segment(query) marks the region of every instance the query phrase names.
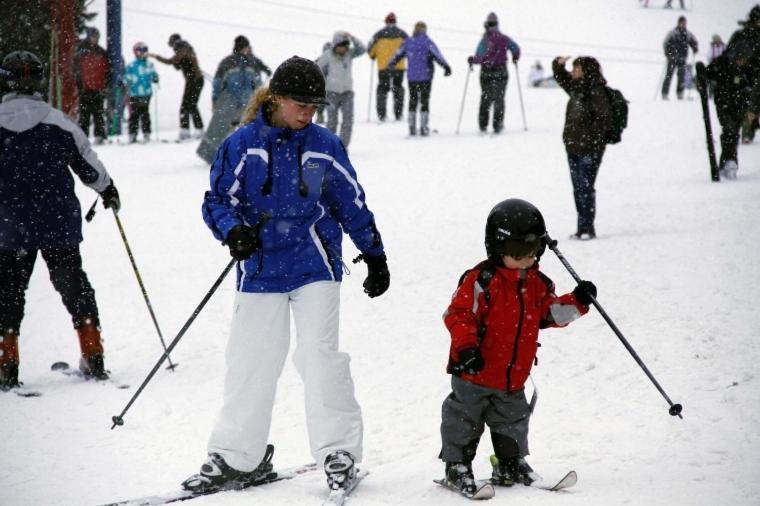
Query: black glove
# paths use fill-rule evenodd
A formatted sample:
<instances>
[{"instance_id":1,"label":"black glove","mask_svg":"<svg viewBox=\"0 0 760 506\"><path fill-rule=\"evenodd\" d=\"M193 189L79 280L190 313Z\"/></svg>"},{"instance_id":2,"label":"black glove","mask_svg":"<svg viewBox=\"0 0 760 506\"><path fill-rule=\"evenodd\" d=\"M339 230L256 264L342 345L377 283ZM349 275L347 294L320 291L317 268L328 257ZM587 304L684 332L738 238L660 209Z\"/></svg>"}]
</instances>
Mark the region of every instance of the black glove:
<instances>
[{"instance_id":1,"label":"black glove","mask_svg":"<svg viewBox=\"0 0 760 506\"><path fill-rule=\"evenodd\" d=\"M459 363L464 373L471 375L476 375L482 371L485 365L484 360L478 347L474 347L470 348L461 349L458 354Z\"/></svg>"},{"instance_id":2,"label":"black glove","mask_svg":"<svg viewBox=\"0 0 760 506\"><path fill-rule=\"evenodd\" d=\"M575 296L576 300L585 306L589 306L592 302L592 296L595 300L597 293L597 289L595 285L589 281L582 280L578 284L573 291L573 293Z\"/></svg>"},{"instance_id":3,"label":"black glove","mask_svg":"<svg viewBox=\"0 0 760 506\"><path fill-rule=\"evenodd\" d=\"M248 259L253 253L261 248L261 243L254 229L245 225L237 225L230 230L227 237L226 244L230 250L230 254L235 260L240 261Z\"/></svg>"},{"instance_id":4,"label":"black glove","mask_svg":"<svg viewBox=\"0 0 760 506\"><path fill-rule=\"evenodd\" d=\"M450 66L446 66L445 68L444 66L444 76L450 76L452 73L451 67Z\"/></svg>"},{"instance_id":5,"label":"black glove","mask_svg":"<svg viewBox=\"0 0 760 506\"><path fill-rule=\"evenodd\" d=\"M388 289L390 282L390 275L387 264L387 259L385 255L375 256L370 256L362 255L362 258L367 265L368 270L368 274L363 284L364 292L371 298L382 295Z\"/></svg>"},{"instance_id":6,"label":"black glove","mask_svg":"<svg viewBox=\"0 0 760 506\"><path fill-rule=\"evenodd\" d=\"M102 200L103 206L106 208L111 208L117 212L120 210L120 199L118 191L112 181L103 191L99 193Z\"/></svg>"}]
</instances>

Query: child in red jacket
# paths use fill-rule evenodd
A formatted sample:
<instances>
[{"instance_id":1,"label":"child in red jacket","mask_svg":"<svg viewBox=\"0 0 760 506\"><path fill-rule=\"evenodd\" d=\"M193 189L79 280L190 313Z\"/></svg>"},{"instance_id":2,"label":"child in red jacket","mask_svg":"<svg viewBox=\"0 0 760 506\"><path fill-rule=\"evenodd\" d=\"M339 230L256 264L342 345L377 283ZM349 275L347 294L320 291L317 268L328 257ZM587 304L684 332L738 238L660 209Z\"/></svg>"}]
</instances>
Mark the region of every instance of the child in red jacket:
<instances>
[{"instance_id":1,"label":"child in red jacket","mask_svg":"<svg viewBox=\"0 0 760 506\"><path fill-rule=\"evenodd\" d=\"M537 261L546 248L546 227L540 211L530 203L519 199L508 199L495 206L488 216L485 243L488 259L465 273L443 318L451 337L448 371L452 376L452 393L443 401L441 430L442 442L441 459L445 461L446 477L450 485L471 496L477 489L471 466L485 423L489 426L497 462L494 466L492 480L496 484L510 486L515 483L529 484L538 478L523 458L528 454L528 429L532 408L525 397L524 386L536 357L539 328L563 327L587 312L596 289L592 282L581 281L572 292L557 297L552 281L539 271Z\"/></svg>"}]
</instances>

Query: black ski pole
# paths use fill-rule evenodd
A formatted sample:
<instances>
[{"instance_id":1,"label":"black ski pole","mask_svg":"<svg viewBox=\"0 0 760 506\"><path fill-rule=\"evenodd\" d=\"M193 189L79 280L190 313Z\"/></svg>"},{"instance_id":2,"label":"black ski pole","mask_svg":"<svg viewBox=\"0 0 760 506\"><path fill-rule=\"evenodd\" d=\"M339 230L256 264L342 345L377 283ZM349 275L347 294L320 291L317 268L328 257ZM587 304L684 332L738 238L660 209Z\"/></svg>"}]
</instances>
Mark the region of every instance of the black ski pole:
<instances>
[{"instance_id":1,"label":"black ski pole","mask_svg":"<svg viewBox=\"0 0 760 506\"><path fill-rule=\"evenodd\" d=\"M119 415L112 416L113 423L111 430L118 426L124 425L124 421L123 417L150 380L155 374L161 365L180 340L211 297L228 273L237 262L234 258L227 265L186 322L177 335L170 344L165 352L154 366L140 386Z\"/></svg>"},{"instance_id":2,"label":"black ski pole","mask_svg":"<svg viewBox=\"0 0 760 506\"><path fill-rule=\"evenodd\" d=\"M650 380L668 403L670 407L668 412L672 416L676 416L683 418L681 414L682 410L682 405L677 403L674 404L635 351L609 316L596 299L595 297L590 296L593 304L622 343ZM578 283L581 279L569 263L557 248L557 241L550 238L547 233L546 239L548 247L552 250L571 275Z\"/></svg>"},{"instance_id":3,"label":"black ski pole","mask_svg":"<svg viewBox=\"0 0 760 506\"><path fill-rule=\"evenodd\" d=\"M526 131L528 130L523 99L519 71L518 65L517 61L513 61L515 68L515 72L517 83L517 87L518 91L524 129Z\"/></svg>"},{"instance_id":4,"label":"black ski pole","mask_svg":"<svg viewBox=\"0 0 760 506\"><path fill-rule=\"evenodd\" d=\"M705 66L703 62L697 62L696 67L698 92L699 92L702 109L706 135L706 139L711 175L711 180L715 182L720 182L720 177L719 170L716 158L710 115L708 98L707 94L708 83L705 74Z\"/></svg>"},{"instance_id":5,"label":"black ski pole","mask_svg":"<svg viewBox=\"0 0 760 506\"><path fill-rule=\"evenodd\" d=\"M123 242L130 261L152 320L159 337L160 341L168 360L169 364L167 368L173 372L178 364L173 364L168 354L168 351L165 342L152 306L132 252L128 242L120 219L116 210L112 210Z\"/></svg>"},{"instance_id":6,"label":"black ski pole","mask_svg":"<svg viewBox=\"0 0 760 506\"><path fill-rule=\"evenodd\" d=\"M86 222L91 222L91 221L95 215L96 211L96 205L98 201L99 197L96 197L95 201L93 203L86 214L85 217Z\"/></svg>"}]
</instances>

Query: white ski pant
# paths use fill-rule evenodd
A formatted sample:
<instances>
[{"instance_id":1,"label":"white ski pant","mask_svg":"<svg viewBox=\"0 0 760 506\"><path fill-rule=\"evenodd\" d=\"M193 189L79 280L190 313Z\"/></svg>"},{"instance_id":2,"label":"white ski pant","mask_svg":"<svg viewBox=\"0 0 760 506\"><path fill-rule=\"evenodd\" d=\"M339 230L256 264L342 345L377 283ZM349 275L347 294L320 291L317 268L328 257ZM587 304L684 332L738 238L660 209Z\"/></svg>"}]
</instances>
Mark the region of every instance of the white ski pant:
<instances>
[{"instance_id":1,"label":"white ski pant","mask_svg":"<svg viewBox=\"0 0 760 506\"><path fill-rule=\"evenodd\" d=\"M223 406L208 443L208 453L218 452L233 469L252 472L262 460L268 440L277 383L287 357L290 341L290 314L292 310L297 336L293 360L304 384L305 408L311 454L320 467L329 453L339 449L350 452L358 463L362 457L363 424L360 407L355 399L348 354L339 351L339 282L321 281L307 285L288 293L236 293L231 331L226 353L227 370L225 378Z\"/></svg>"}]
</instances>

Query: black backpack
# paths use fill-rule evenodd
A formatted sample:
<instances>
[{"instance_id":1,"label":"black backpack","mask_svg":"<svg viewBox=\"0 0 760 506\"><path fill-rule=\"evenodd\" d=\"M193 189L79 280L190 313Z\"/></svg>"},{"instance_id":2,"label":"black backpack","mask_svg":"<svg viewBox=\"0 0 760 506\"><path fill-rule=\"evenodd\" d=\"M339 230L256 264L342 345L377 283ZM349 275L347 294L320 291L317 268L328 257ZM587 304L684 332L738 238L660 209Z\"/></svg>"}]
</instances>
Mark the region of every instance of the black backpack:
<instances>
[{"instance_id":1,"label":"black backpack","mask_svg":"<svg viewBox=\"0 0 760 506\"><path fill-rule=\"evenodd\" d=\"M628 102L620 91L605 85L604 89L610 103L612 118L612 125L605 137L605 142L609 144L615 144L620 142L623 130L627 127L628 117Z\"/></svg>"}]
</instances>

